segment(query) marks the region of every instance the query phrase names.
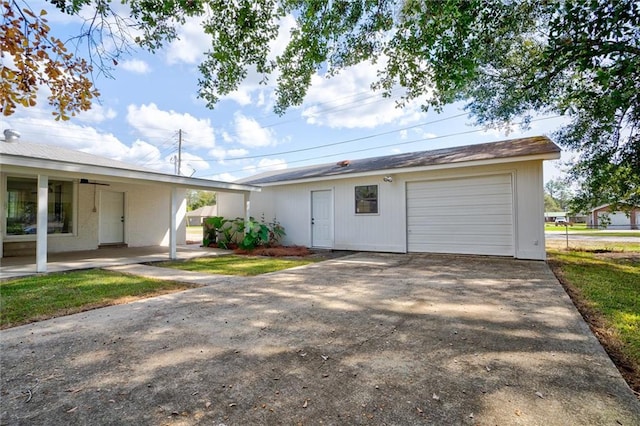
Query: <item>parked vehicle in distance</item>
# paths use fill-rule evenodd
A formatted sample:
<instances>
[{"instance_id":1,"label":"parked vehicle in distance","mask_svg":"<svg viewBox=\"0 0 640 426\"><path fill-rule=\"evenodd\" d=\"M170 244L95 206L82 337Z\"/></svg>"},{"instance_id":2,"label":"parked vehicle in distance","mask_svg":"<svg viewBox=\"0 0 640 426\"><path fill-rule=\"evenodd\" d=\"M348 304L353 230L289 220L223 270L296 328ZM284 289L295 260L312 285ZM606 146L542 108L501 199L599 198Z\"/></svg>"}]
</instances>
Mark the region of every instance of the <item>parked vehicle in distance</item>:
<instances>
[{"instance_id":1,"label":"parked vehicle in distance","mask_svg":"<svg viewBox=\"0 0 640 426\"><path fill-rule=\"evenodd\" d=\"M569 225L569 223L566 217L557 217L555 220L555 226L565 226Z\"/></svg>"}]
</instances>

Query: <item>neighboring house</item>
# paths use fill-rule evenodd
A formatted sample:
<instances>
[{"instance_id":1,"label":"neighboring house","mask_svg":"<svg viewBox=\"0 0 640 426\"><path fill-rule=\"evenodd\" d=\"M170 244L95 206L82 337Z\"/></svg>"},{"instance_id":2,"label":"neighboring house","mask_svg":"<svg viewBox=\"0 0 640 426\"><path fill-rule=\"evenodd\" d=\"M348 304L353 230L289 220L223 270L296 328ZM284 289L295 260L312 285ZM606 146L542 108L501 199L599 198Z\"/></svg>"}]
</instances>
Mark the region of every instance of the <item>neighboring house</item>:
<instances>
[{"instance_id":1,"label":"neighboring house","mask_svg":"<svg viewBox=\"0 0 640 426\"><path fill-rule=\"evenodd\" d=\"M205 218L217 216L218 209L216 204L212 206L204 206L186 213L188 224L188 226L201 226Z\"/></svg>"},{"instance_id":2,"label":"neighboring house","mask_svg":"<svg viewBox=\"0 0 640 426\"><path fill-rule=\"evenodd\" d=\"M544 212L545 222L553 222L558 218L566 218L567 216L567 212Z\"/></svg>"},{"instance_id":3,"label":"neighboring house","mask_svg":"<svg viewBox=\"0 0 640 426\"><path fill-rule=\"evenodd\" d=\"M549 222L553 223L557 218L567 218L569 222L574 223L585 223L587 220L587 215L581 213L577 213L572 215L567 212L545 212L545 222Z\"/></svg>"},{"instance_id":4,"label":"neighboring house","mask_svg":"<svg viewBox=\"0 0 640 426\"><path fill-rule=\"evenodd\" d=\"M614 230L619 230L640 229L640 207L637 206L632 208L629 212L619 211L611 211L610 204L605 204L592 209L587 220L587 226L593 228L604 228Z\"/></svg>"},{"instance_id":5,"label":"neighboring house","mask_svg":"<svg viewBox=\"0 0 640 426\"><path fill-rule=\"evenodd\" d=\"M0 143L0 190L3 208L0 213L0 257L35 253L37 272L46 272L47 253L96 249L102 246L168 246L170 257L176 258L176 245L185 243L186 190L191 189L233 193L248 199L250 191L260 191L257 187L166 174L94 155L53 146L25 143L5 132L5 141Z\"/></svg>"},{"instance_id":6,"label":"neighboring house","mask_svg":"<svg viewBox=\"0 0 640 426\"><path fill-rule=\"evenodd\" d=\"M276 218L286 229L285 243L317 248L391 252L430 252L511 256L523 259L545 259L543 180L542 161L560 158L560 149L545 136L348 161L266 173L246 179L242 183L261 186L263 191L251 194L251 211L255 217ZM218 202L236 210L220 215L233 217L242 213L242 198L220 193Z\"/></svg>"}]
</instances>

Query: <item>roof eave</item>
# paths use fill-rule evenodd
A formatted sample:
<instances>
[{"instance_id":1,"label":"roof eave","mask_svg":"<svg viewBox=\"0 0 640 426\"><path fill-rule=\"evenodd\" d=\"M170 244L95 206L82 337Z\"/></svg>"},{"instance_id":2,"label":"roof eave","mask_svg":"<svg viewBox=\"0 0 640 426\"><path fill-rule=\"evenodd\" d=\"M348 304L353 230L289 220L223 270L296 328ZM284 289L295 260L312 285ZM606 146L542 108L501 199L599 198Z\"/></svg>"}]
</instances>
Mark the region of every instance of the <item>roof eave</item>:
<instances>
[{"instance_id":1,"label":"roof eave","mask_svg":"<svg viewBox=\"0 0 640 426\"><path fill-rule=\"evenodd\" d=\"M312 177L303 179L276 181L277 182L260 183L252 184L264 187L295 184L322 181L382 175L419 172L425 171L488 165L527 161L543 160L554 160L560 158L560 152L549 152L540 154L515 157L496 158L484 160L474 160L459 162L436 164L416 167L404 168L380 169L357 173L342 173L333 175Z\"/></svg>"},{"instance_id":2,"label":"roof eave","mask_svg":"<svg viewBox=\"0 0 640 426\"><path fill-rule=\"evenodd\" d=\"M204 179L170 175L157 172L124 169L112 167L88 165L61 161L27 157L8 154L3 154L0 158L0 165L14 166L45 170L60 171L71 173L84 174L129 180L133 180L150 183L167 183L182 187L193 189L208 190L223 190L231 192L260 192L260 187L254 185L223 182Z\"/></svg>"}]
</instances>

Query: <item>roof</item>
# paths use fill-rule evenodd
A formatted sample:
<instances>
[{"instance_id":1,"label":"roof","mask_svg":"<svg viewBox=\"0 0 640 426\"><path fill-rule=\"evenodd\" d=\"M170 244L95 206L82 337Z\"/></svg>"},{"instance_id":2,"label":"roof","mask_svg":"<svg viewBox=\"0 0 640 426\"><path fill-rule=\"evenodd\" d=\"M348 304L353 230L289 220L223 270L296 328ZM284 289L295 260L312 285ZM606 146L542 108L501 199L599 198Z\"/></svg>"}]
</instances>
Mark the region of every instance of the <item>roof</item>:
<instances>
[{"instance_id":1,"label":"roof","mask_svg":"<svg viewBox=\"0 0 640 426\"><path fill-rule=\"evenodd\" d=\"M189 217L210 217L217 216L217 207L218 206L215 205L211 206L203 206L197 209L188 212L185 214Z\"/></svg>"},{"instance_id":2,"label":"roof","mask_svg":"<svg viewBox=\"0 0 640 426\"><path fill-rule=\"evenodd\" d=\"M219 190L226 190L234 192L259 191L260 189L251 185L231 183L198 178L193 178L162 173L136 165L91 154L50 145L20 142L0 142L0 165L32 168L35 169L54 170L58 172L67 172L127 180L131 179L157 183L166 183L196 189Z\"/></svg>"},{"instance_id":3,"label":"roof","mask_svg":"<svg viewBox=\"0 0 640 426\"><path fill-rule=\"evenodd\" d=\"M543 136L537 136L496 142L417 152L353 160L346 160L340 162L264 173L242 180L241 182L254 185L296 181L311 180L323 177L346 177L357 174L379 172L388 172L393 170L408 171L403 169L427 168L447 164L459 164L473 162L506 160L513 161L526 158L554 159L559 158L560 148L548 138Z\"/></svg>"}]
</instances>

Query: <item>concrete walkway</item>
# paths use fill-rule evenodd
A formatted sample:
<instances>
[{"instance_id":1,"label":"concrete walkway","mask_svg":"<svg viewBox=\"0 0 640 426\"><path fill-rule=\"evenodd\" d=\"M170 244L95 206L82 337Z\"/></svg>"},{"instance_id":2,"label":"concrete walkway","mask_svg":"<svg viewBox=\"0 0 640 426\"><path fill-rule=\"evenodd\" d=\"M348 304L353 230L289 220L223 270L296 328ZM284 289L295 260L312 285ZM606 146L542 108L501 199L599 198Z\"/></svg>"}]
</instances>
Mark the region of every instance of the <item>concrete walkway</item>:
<instances>
[{"instance_id":1,"label":"concrete walkway","mask_svg":"<svg viewBox=\"0 0 640 426\"><path fill-rule=\"evenodd\" d=\"M184 280L200 280L205 286L177 293L0 331L1 406L0 425L91 425L124 424L151 425L359 424L510 425L640 425L640 405L545 263L485 257L359 254L256 277L221 280L184 275ZM128 271L155 274L156 268L135 266Z\"/></svg>"},{"instance_id":2,"label":"concrete walkway","mask_svg":"<svg viewBox=\"0 0 640 426\"><path fill-rule=\"evenodd\" d=\"M126 265L169 260L168 247L156 246L147 247L105 248L94 250L54 253L48 255L48 272L60 272L81 269L102 268L114 265ZM7 279L36 274L35 256L22 256L2 258L0 266L0 279ZM177 258L182 261L199 257L231 254L231 251L214 248L206 248L195 245L180 245L177 250Z\"/></svg>"}]
</instances>

